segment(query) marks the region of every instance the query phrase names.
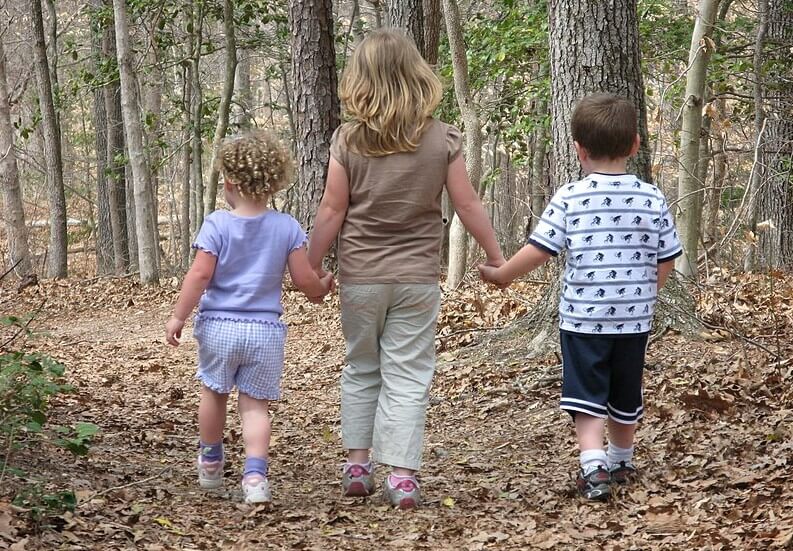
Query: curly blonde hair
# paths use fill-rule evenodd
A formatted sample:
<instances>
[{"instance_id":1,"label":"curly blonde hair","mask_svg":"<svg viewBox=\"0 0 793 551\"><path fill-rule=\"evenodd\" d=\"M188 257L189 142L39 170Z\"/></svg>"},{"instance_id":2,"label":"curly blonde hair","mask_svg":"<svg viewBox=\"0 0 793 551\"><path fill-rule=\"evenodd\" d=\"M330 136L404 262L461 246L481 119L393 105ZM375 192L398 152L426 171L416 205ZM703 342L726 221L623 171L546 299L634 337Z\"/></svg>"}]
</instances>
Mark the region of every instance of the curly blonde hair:
<instances>
[{"instance_id":1,"label":"curly blonde hair","mask_svg":"<svg viewBox=\"0 0 793 551\"><path fill-rule=\"evenodd\" d=\"M220 147L216 161L217 168L230 183L236 185L242 197L256 201L266 200L275 193L285 188L292 179L294 165L290 154L277 137L266 131L257 129L243 133L228 139Z\"/></svg>"},{"instance_id":2,"label":"curly blonde hair","mask_svg":"<svg viewBox=\"0 0 793 551\"><path fill-rule=\"evenodd\" d=\"M353 151L365 156L383 156L399 152L415 151L435 109L442 98L442 86L440 80L419 53L413 41L402 32L394 29L380 29L370 33L354 51L340 82L339 95L348 122L346 126L346 142Z\"/></svg>"}]
</instances>

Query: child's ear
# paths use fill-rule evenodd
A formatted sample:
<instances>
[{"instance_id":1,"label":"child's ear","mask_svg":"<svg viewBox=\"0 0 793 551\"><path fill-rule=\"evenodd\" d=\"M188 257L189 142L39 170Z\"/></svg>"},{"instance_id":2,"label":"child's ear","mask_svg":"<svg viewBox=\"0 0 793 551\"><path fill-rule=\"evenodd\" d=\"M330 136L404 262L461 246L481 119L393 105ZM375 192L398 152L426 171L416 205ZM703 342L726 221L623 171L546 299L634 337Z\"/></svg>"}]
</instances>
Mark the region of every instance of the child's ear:
<instances>
[{"instance_id":1,"label":"child's ear","mask_svg":"<svg viewBox=\"0 0 793 551\"><path fill-rule=\"evenodd\" d=\"M589 157L589 153L587 149L579 144L577 141L574 141L574 145L578 158L580 162L585 162Z\"/></svg>"},{"instance_id":2,"label":"child's ear","mask_svg":"<svg viewBox=\"0 0 793 551\"><path fill-rule=\"evenodd\" d=\"M638 132L635 136L633 144L630 151L629 157L632 157L638 153L641 144L641 140L639 135Z\"/></svg>"}]
</instances>

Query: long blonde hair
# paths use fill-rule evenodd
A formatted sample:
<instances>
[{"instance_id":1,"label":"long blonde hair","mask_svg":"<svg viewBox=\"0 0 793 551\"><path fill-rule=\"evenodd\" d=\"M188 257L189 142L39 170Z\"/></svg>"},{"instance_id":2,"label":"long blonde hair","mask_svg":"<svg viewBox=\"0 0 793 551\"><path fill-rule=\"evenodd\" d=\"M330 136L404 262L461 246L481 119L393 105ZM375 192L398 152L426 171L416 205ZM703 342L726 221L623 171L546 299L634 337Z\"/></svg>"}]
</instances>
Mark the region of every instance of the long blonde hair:
<instances>
[{"instance_id":1,"label":"long blonde hair","mask_svg":"<svg viewBox=\"0 0 793 551\"><path fill-rule=\"evenodd\" d=\"M380 29L370 33L355 50L344 72L340 83L339 94L345 116L349 121L345 126L345 137L348 148L362 155L377 157L399 152L415 151L435 109L441 100L442 92L441 82L420 54L412 40L401 32L393 29Z\"/></svg>"}]
</instances>

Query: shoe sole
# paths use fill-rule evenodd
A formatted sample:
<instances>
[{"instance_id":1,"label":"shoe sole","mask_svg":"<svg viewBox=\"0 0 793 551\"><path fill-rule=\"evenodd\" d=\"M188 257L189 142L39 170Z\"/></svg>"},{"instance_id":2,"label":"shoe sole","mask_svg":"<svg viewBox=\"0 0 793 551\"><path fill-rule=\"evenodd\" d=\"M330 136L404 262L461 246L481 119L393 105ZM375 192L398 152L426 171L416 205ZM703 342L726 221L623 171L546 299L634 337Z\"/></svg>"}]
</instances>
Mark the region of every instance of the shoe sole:
<instances>
[{"instance_id":1,"label":"shoe sole","mask_svg":"<svg viewBox=\"0 0 793 551\"><path fill-rule=\"evenodd\" d=\"M606 487L607 488L595 488L587 492L580 494L585 498L589 500L596 501L606 501L610 498L611 494L610 488Z\"/></svg>"},{"instance_id":2,"label":"shoe sole","mask_svg":"<svg viewBox=\"0 0 793 551\"><path fill-rule=\"evenodd\" d=\"M216 480L208 479L199 479L199 484L201 488L206 489L217 489L223 486L223 480L221 479Z\"/></svg>"},{"instance_id":3,"label":"shoe sole","mask_svg":"<svg viewBox=\"0 0 793 551\"><path fill-rule=\"evenodd\" d=\"M398 508L401 510L408 510L415 509L418 505L413 498L403 498L399 503Z\"/></svg>"},{"instance_id":4,"label":"shoe sole","mask_svg":"<svg viewBox=\"0 0 793 551\"><path fill-rule=\"evenodd\" d=\"M367 490L365 485L361 482L352 482L343 492L344 497L366 497L370 496L371 492Z\"/></svg>"}]
</instances>

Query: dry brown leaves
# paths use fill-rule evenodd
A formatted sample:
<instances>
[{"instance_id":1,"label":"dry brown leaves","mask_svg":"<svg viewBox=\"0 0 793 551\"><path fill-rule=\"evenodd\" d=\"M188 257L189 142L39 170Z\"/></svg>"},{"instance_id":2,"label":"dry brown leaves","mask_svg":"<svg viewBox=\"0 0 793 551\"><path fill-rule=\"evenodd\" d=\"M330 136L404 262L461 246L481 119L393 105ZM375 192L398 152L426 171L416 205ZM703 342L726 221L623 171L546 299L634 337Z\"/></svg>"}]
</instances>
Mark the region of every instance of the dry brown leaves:
<instances>
[{"instance_id":1,"label":"dry brown leaves","mask_svg":"<svg viewBox=\"0 0 793 551\"><path fill-rule=\"evenodd\" d=\"M53 412L60 422L91 421L103 428L88 457L76 459L48 445L16 455L15 462L51 488L75 488L80 502L76 511L53 521L54 528L38 532L8 502L16 488L6 483L0 490L0 549L30 550L49 549L392 549L790 549L793 541L793 433L791 279L723 275L698 291L701 314L708 322L746 335L779 354L779 359L726 331L699 341L671 333L651 345L646 380L647 416L638 433L637 459L644 475L634 486L621 489L611 504L586 504L572 493L572 474L578 460L569 419L558 410L557 358L526 363L519 341L504 342L497 360L457 364L453 353L489 328L503 326L529 309L537 288L530 285L505 293L475 283L446 294L436 341L443 357L431 395L422 478L427 502L421 510L403 515L374 500L340 499L337 485L342 454L338 418L338 378L344 358L335 299L317 307L288 292L286 318L291 325L282 401L274 405L272 465L275 505L270 512L241 506L237 488L242 445L233 404L229 415L227 486L219 495L199 492L193 479L197 388L194 378L195 346L189 335L178 350L162 345L162 329L177 291L170 281L160 289L141 288L130 279L48 282L17 295L12 287L0 292L4 313L33 311L47 298L26 347L46 351L64 362L77 391L56 401Z\"/></svg>"}]
</instances>

